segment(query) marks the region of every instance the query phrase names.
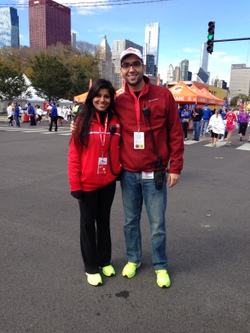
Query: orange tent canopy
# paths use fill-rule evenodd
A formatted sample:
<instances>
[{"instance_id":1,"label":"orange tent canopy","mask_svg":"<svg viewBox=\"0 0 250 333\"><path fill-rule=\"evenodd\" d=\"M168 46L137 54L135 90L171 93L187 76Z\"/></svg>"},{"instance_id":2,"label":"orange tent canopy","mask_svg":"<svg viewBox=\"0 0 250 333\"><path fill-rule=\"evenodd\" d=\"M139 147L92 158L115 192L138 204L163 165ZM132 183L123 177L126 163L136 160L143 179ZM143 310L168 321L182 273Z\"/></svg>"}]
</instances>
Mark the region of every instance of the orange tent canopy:
<instances>
[{"instance_id":1,"label":"orange tent canopy","mask_svg":"<svg viewBox=\"0 0 250 333\"><path fill-rule=\"evenodd\" d=\"M75 96L74 95L74 100L75 100L79 103L84 103L87 97L88 93L89 92L85 92L85 93Z\"/></svg>"},{"instance_id":2,"label":"orange tent canopy","mask_svg":"<svg viewBox=\"0 0 250 333\"><path fill-rule=\"evenodd\" d=\"M177 84L170 88L169 89L171 92L176 102L181 103L187 103L192 104L197 103L204 103L204 96L200 96L189 88L183 81L179 81L178 84Z\"/></svg>"},{"instance_id":3,"label":"orange tent canopy","mask_svg":"<svg viewBox=\"0 0 250 333\"><path fill-rule=\"evenodd\" d=\"M224 103L224 101L218 98L209 92L206 88L202 88L201 91L205 94L207 95L208 100L208 104L219 105L223 105Z\"/></svg>"}]
</instances>

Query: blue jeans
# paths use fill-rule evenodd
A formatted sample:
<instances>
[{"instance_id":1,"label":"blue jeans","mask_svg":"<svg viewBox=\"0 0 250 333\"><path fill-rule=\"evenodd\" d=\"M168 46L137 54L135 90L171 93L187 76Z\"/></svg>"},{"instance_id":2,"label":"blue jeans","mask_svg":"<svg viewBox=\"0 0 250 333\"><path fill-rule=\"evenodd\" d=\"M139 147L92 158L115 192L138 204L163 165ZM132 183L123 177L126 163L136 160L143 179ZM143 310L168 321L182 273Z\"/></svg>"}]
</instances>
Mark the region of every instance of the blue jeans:
<instances>
[{"instance_id":1,"label":"blue jeans","mask_svg":"<svg viewBox=\"0 0 250 333\"><path fill-rule=\"evenodd\" d=\"M210 120L202 120L202 127L201 132L202 136L205 136L206 134L209 121Z\"/></svg>"},{"instance_id":2,"label":"blue jeans","mask_svg":"<svg viewBox=\"0 0 250 333\"><path fill-rule=\"evenodd\" d=\"M163 188L158 191L155 187L154 179L142 179L141 173L136 173L127 171L123 171L121 177L121 184L123 203L125 216L124 233L126 245L126 254L129 262L137 263L141 262L142 252L141 233L140 224L143 200L144 201L150 225L151 240L152 248L152 256L153 266L155 270L166 269L168 265L166 250L166 223L165 216L167 204L166 174L163 184Z\"/></svg>"},{"instance_id":3,"label":"blue jeans","mask_svg":"<svg viewBox=\"0 0 250 333\"><path fill-rule=\"evenodd\" d=\"M199 140L200 136L200 121L195 121L193 122L194 138L195 140Z\"/></svg>"}]
</instances>

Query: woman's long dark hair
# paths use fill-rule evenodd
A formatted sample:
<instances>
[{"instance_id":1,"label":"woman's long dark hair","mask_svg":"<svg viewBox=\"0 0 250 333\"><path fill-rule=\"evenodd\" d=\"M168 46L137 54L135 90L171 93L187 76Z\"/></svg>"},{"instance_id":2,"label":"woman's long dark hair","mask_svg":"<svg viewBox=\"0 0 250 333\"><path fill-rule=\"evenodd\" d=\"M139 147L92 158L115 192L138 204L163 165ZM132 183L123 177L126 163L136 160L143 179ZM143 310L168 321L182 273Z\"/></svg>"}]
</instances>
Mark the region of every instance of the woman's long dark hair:
<instances>
[{"instance_id":1,"label":"woman's long dark hair","mask_svg":"<svg viewBox=\"0 0 250 333\"><path fill-rule=\"evenodd\" d=\"M107 89L109 92L111 98L111 102L108 110L115 110L114 104L115 96L116 92L110 81L103 79L98 79L94 81L89 91L82 111L78 115L76 119L76 128L74 136L75 143L80 145L87 146L88 142L89 134L89 130L92 119L95 116L96 110L93 104L93 98L97 96L101 88L102 89Z\"/></svg>"}]
</instances>

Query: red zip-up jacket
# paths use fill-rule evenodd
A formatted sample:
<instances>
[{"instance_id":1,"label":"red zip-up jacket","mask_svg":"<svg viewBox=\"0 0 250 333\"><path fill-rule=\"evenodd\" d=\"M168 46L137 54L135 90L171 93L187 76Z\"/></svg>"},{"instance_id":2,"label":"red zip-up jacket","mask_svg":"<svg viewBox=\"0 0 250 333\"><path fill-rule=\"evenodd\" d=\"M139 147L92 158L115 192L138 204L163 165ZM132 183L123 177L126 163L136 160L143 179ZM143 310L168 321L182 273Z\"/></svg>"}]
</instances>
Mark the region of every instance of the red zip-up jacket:
<instances>
[{"instance_id":1,"label":"red zip-up jacket","mask_svg":"<svg viewBox=\"0 0 250 333\"><path fill-rule=\"evenodd\" d=\"M121 125L121 134L122 138L120 146L120 161L124 170L135 172L145 171L149 172L154 170L153 165L157 163L157 158L153 148L150 132L149 124L142 111L143 108L148 107L150 110L150 122L159 156L162 158L162 165L169 173L180 174L183 167L183 155L184 151L183 136L183 130L181 125L176 103L170 91L164 87L151 84L149 78L144 76L145 85L138 98L132 93L126 83L125 88L125 92L119 95L116 100L116 113L118 114ZM134 132L138 132L138 122L136 114L136 109L139 115L139 123L140 131L145 133L145 149L134 149Z\"/></svg>"},{"instance_id":2,"label":"red zip-up jacket","mask_svg":"<svg viewBox=\"0 0 250 333\"><path fill-rule=\"evenodd\" d=\"M105 186L118 177L112 173L110 164L111 162L113 172L117 174L120 172L119 152L120 130L120 123L117 116L113 115L107 127L107 131L105 136L104 130L104 126L102 126L98 119L94 117L90 126L88 146L84 147L75 144L74 134L69 144L68 161L68 175L71 192L82 190L83 191L89 192ZM103 157L107 157L107 167L106 174L100 174L98 170L98 161L101 156L103 150ZM115 126L117 131L111 136L110 129L111 126ZM110 150L110 157L108 153L108 147ZM105 146L101 146L103 142Z\"/></svg>"}]
</instances>

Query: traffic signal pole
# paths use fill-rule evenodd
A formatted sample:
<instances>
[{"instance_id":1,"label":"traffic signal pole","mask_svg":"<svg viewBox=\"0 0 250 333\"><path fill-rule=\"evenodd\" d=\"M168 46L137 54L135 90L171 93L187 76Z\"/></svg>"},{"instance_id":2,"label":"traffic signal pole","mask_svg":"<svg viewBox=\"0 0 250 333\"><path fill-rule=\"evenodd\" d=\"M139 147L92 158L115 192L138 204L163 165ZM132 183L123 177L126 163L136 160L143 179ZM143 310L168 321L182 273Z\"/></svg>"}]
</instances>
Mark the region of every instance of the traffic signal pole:
<instances>
[{"instance_id":1,"label":"traffic signal pole","mask_svg":"<svg viewBox=\"0 0 250 333\"><path fill-rule=\"evenodd\" d=\"M223 42L234 41L249 40L250 40L250 37L246 37L248 38L239 38L229 39L217 40L213 40L213 42Z\"/></svg>"}]
</instances>

